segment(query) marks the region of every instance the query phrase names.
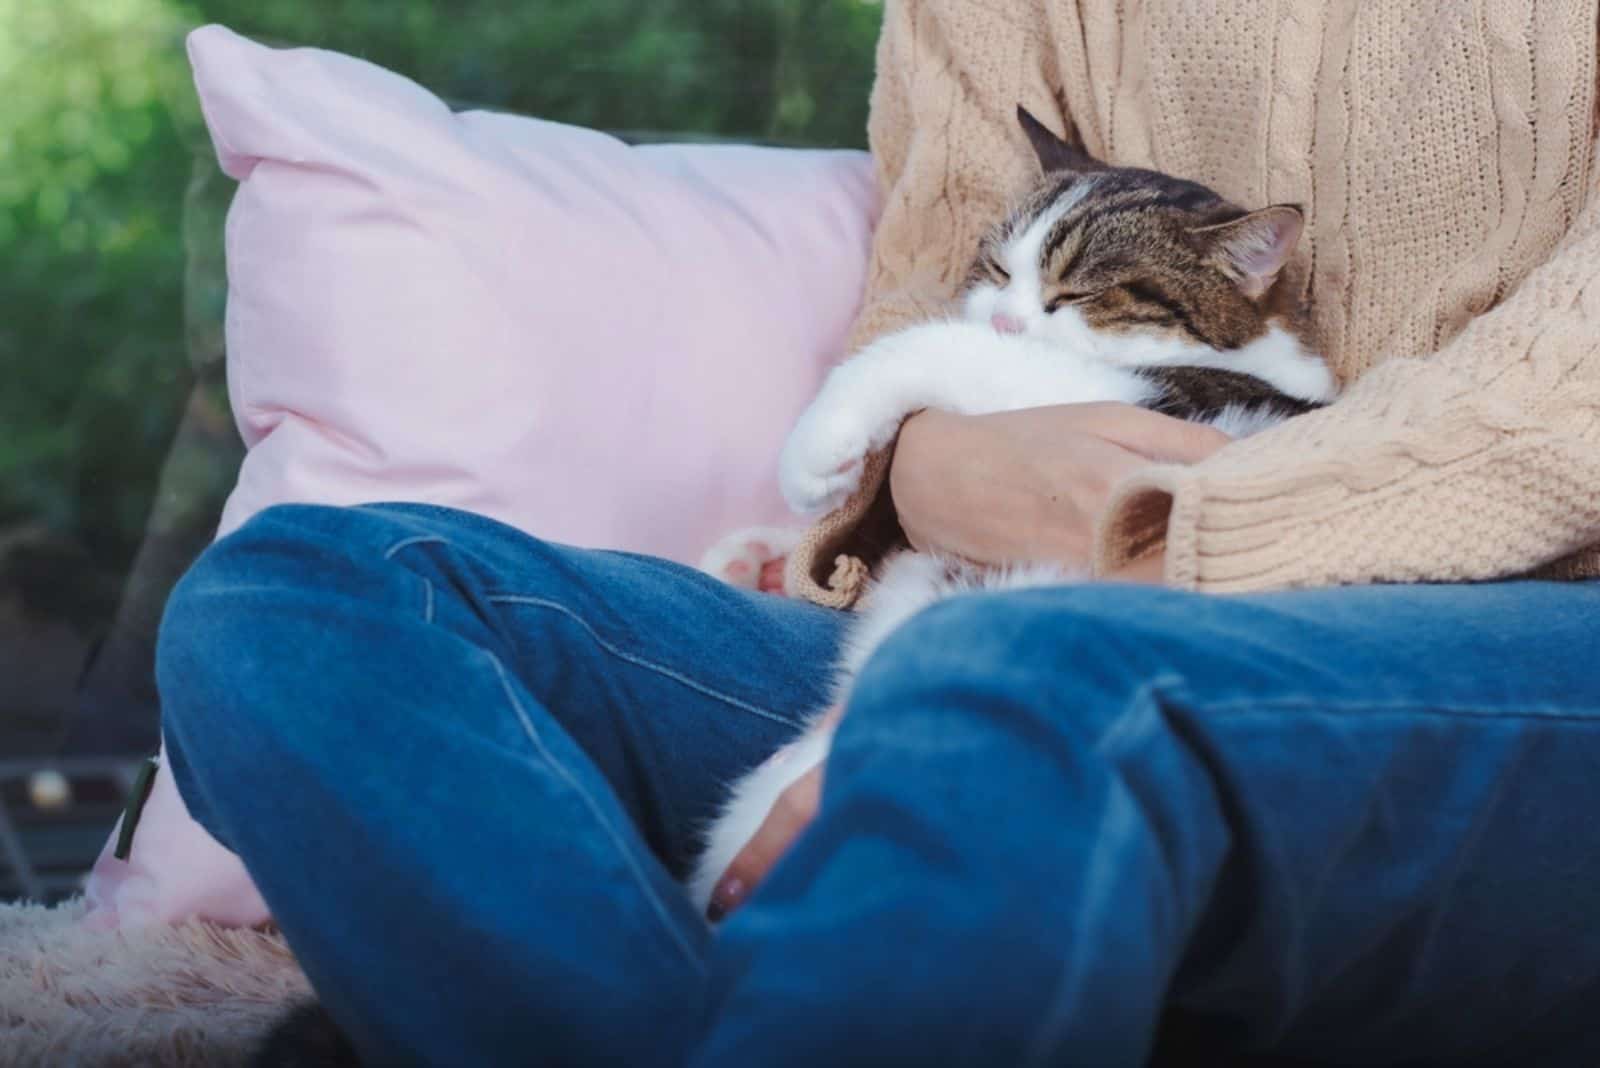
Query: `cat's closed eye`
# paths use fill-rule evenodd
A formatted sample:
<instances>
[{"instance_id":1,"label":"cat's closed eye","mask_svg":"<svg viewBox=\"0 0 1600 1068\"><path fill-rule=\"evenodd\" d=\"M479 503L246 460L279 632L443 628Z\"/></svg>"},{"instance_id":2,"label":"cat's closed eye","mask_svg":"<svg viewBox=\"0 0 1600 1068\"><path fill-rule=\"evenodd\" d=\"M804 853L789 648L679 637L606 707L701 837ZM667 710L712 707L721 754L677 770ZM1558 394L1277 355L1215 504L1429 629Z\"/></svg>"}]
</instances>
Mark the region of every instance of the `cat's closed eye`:
<instances>
[{"instance_id":1,"label":"cat's closed eye","mask_svg":"<svg viewBox=\"0 0 1600 1068\"><path fill-rule=\"evenodd\" d=\"M1099 295L1099 291L1074 292L1070 291L1056 294L1045 304L1046 313L1053 313L1068 305L1084 303Z\"/></svg>"}]
</instances>

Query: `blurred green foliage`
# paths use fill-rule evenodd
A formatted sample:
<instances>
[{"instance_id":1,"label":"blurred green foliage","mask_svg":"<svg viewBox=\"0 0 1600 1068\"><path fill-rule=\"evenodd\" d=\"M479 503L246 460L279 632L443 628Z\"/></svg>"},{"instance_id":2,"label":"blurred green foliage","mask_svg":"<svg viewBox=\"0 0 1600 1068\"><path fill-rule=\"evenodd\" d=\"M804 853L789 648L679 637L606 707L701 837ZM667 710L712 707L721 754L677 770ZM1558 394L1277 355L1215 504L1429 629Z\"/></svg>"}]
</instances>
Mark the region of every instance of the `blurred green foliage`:
<instances>
[{"instance_id":1,"label":"blurred green foliage","mask_svg":"<svg viewBox=\"0 0 1600 1068\"><path fill-rule=\"evenodd\" d=\"M212 524L238 459L220 392L222 276L220 222L232 186L217 173L199 118L181 42L188 28L213 20L274 44L306 44L353 53L412 77L456 104L516 111L651 138L704 137L835 146L862 145L879 7L871 0L0 0L0 530L43 527L86 551L105 583L118 586L156 513L158 526ZM215 433L185 434L184 442L221 441L215 449L168 455L184 412Z\"/></svg>"}]
</instances>

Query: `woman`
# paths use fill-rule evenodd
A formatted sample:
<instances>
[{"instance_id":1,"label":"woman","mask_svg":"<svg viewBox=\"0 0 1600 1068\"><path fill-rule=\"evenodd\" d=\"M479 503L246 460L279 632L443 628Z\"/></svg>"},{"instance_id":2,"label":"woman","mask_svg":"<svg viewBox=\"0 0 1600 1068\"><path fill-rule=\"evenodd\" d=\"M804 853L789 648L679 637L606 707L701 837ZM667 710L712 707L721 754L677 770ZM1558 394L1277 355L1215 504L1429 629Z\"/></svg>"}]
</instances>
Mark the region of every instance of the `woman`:
<instances>
[{"instance_id":1,"label":"woman","mask_svg":"<svg viewBox=\"0 0 1600 1068\"><path fill-rule=\"evenodd\" d=\"M824 777L795 788L724 882L717 907L732 914L715 939L674 884L722 782L773 750L817 701L841 622L824 608L740 594L663 562L544 546L479 517L423 506L272 510L212 550L173 596L159 660L172 765L194 814L244 858L332 1013L374 1063L1041 1064L1238 1063L1254 1056L1337 1063L1593 1064L1600 1046L1588 1012L1600 995L1600 834L1600 680L1584 661L1600 636L1594 545L1600 544L1600 174L1594 167L1597 2L1184 2L904 0L888 5L871 131L888 198L860 340L937 310L954 290L977 235L1027 177L1028 151L1009 123L1015 104L1076 124L1097 156L1194 176L1239 202L1304 204L1309 235L1290 281L1311 297L1320 346L1350 388L1337 405L1236 445L1148 413L1108 405L967 419L927 412L905 428L887 481L901 524L916 543L987 561L1046 556L1149 585L1110 584L963 599L935 606L889 642L861 676ZM848 546L848 514L810 548Z\"/></svg>"}]
</instances>

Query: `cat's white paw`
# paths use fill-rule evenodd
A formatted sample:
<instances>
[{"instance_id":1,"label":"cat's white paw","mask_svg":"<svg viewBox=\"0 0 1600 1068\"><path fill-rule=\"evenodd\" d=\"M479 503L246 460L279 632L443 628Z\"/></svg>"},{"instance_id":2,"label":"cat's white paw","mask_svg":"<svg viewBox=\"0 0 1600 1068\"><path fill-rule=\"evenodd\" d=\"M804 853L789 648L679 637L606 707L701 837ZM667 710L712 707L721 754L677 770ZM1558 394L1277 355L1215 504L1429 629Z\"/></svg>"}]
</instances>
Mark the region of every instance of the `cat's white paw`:
<instances>
[{"instance_id":1,"label":"cat's white paw","mask_svg":"<svg viewBox=\"0 0 1600 1068\"><path fill-rule=\"evenodd\" d=\"M783 565L787 557L799 544L804 531L788 528L766 527L752 527L735 531L722 538L700 558L699 569L733 586L783 595Z\"/></svg>"},{"instance_id":2,"label":"cat's white paw","mask_svg":"<svg viewBox=\"0 0 1600 1068\"><path fill-rule=\"evenodd\" d=\"M779 487L788 505L798 513L808 515L825 514L841 506L860 485L867 455L891 442L899 422L875 421L864 412L849 406L826 404L826 394L804 414L789 437L780 458Z\"/></svg>"}]
</instances>

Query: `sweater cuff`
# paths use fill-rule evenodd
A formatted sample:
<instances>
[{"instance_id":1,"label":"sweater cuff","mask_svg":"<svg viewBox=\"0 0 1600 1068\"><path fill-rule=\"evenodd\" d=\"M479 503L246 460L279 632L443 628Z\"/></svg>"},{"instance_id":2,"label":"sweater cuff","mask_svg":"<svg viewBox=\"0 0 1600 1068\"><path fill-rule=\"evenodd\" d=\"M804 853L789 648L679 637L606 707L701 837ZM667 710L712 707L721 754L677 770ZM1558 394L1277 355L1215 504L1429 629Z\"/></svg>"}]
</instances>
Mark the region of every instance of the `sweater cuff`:
<instances>
[{"instance_id":1,"label":"sweater cuff","mask_svg":"<svg viewBox=\"0 0 1600 1068\"><path fill-rule=\"evenodd\" d=\"M1160 466L1143 469L1116 488L1097 526L1092 574L1100 578L1158 549L1165 549L1164 584L1174 589L1237 593L1334 583L1334 576L1308 558L1305 523L1288 517L1325 515L1315 492L1308 496L1276 481L1241 494L1238 482L1220 483L1202 467Z\"/></svg>"},{"instance_id":2,"label":"sweater cuff","mask_svg":"<svg viewBox=\"0 0 1600 1068\"><path fill-rule=\"evenodd\" d=\"M1194 493L1190 492L1193 475L1191 469L1175 466L1158 466L1145 469L1121 483L1113 492L1095 531L1094 576L1102 577L1153 552L1165 549L1165 583L1183 589L1194 589L1198 581L1195 544Z\"/></svg>"}]
</instances>

